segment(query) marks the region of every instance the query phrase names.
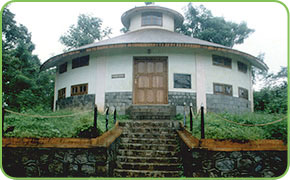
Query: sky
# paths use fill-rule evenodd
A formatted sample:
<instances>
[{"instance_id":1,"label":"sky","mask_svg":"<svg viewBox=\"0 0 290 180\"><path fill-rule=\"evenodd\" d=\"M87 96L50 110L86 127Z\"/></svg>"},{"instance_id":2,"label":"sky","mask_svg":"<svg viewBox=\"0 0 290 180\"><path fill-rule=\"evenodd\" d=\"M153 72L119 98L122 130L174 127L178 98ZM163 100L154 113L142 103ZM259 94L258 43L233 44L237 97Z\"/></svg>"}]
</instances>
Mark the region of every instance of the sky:
<instances>
[{"instance_id":1,"label":"sky","mask_svg":"<svg viewBox=\"0 0 290 180\"><path fill-rule=\"evenodd\" d=\"M50 2L16 2L9 5L9 9L15 14L15 18L17 22L25 25L32 34L32 41L36 46L34 53L39 57L42 63L51 57L58 54L62 53L65 47L60 43L59 39L69 28L72 24L76 24L78 15L84 13L103 19L103 26L111 27L113 33L109 37L114 37L120 35L120 30L123 26L120 19L121 15L126 11L137 6L141 6L146 5L142 2L113 2L109 3L105 2L95 2L91 3L77 2L58 2L54 3ZM252 2L248 3L242 2L223 3L219 2L198 3L194 2L193 5L196 6L202 4L207 8L211 10L214 16L223 16L226 20L238 23L243 21L247 22L249 28L255 29L255 32L248 37L242 45L236 45L232 48L257 56L261 53L265 53L265 63L269 66L270 72L276 72L280 70L280 66L287 66L287 14L285 9L281 4L270 2L260 2L256 3ZM184 15L184 7L189 3L185 2L173 2L167 3L158 2L154 4L174 9Z\"/></svg>"}]
</instances>

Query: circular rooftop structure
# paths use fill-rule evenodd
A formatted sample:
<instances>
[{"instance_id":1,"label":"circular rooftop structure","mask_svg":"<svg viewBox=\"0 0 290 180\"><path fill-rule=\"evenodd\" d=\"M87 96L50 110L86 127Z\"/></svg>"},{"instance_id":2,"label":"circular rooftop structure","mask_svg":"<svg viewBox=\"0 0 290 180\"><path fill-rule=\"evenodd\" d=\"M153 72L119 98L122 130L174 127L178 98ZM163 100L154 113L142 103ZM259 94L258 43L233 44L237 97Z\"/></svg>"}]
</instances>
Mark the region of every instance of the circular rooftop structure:
<instances>
[{"instance_id":1,"label":"circular rooftop structure","mask_svg":"<svg viewBox=\"0 0 290 180\"><path fill-rule=\"evenodd\" d=\"M140 7L136 7L125 12L121 17L122 24L127 28L129 28L131 18L138 14L140 14L146 12L158 12L169 15L169 16L173 17L175 25L175 27L180 27L182 24L184 20L184 17L178 12L174 10L168 8L157 6L142 6Z\"/></svg>"}]
</instances>

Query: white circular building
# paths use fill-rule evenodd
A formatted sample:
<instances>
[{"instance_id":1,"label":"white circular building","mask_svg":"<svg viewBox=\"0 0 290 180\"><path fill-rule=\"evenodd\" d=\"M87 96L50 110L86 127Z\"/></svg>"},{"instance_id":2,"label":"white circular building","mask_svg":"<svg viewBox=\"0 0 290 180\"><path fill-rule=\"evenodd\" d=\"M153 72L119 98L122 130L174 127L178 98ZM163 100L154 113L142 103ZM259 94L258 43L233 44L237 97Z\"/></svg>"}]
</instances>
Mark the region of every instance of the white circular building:
<instances>
[{"instance_id":1,"label":"white circular building","mask_svg":"<svg viewBox=\"0 0 290 180\"><path fill-rule=\"evenodd\" d=\"M196 110L202 105L209 111L219 112L226 111L235 113L253 111L253 98L251 70L252 65L266 71L267 65L252 55L217 44L183 35L174 31L183 23L183 16L174 10L157 6L144 6L131 9L123 14L121 18L123 24L129 31L122 35L95 43L86 45L71 51L60 54L49 59L41 66L42 70L56 66L55 91L54 105L55 109L75 107L90 107L96 104L101 111L107 106L115 106L120 114L125 114L126 110L133 105L169 105L174 107L177 113L182 113L185 102L188 106L191 102Z\"/></svg>"}]
</instances>

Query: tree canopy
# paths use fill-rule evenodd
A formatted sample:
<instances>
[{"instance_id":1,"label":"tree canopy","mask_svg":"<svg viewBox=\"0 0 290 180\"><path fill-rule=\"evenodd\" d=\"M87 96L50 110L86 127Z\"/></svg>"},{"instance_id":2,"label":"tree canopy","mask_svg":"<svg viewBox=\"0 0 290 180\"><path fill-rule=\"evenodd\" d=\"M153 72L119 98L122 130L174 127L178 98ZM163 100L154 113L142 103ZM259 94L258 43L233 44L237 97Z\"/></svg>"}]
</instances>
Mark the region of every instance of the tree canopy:
<instances>
[{"instance_id":1,"label":"tree canopy","mask_svg":"<svg viewBox=\"0 0 290 180\"><path fill-rule=\"evenodd\" d=\"M54 83L53 78L53 70L48 70L43 72L39 72L40 65L40 61L38 57L32 53L35 47L31 40L31 34L25 26L21 24L18 25L14 19L14 14L6 7L3 12L2 21L3 19L2 30L2 68L3 76L2 80L3 94L2 103L13 109L21 110L38 106L49 107L53 98L53 87Z\"/></svg>"},{"instance_id":2,"label":"tree canopy","mask_svg":"<svg viewBox=\"0 0 290 180\"><path fill-rule=\"evenodd\" d=\"M81 14L78 16L78 20L76 25L71 25L69 29L65 34L60 37L60 42L68 48L67 50L68 50L92 43L96 40L100 40L105 37L111 34L111 28L105 27L104 29L102 26L103 21L99 18L90 16L90 15Z\"/></svg>"},{"instance_id":3,"label":"tree canopy","mask_svg":"<svg viewBox=\"0 0 290 180\"><path fill-rule=\"evenodd\" d=\"M247 27L247 22L242 22L239 24L233 22L227 21L222 17L216 17L212 15L211 11L207 9L202 5L195 7L190 2L185 9L185 19L184 23L181 28L177 29L177 31L183 34L196 38L223 45L225 46L232 47L236 44L240 44L244 42L244 41L250 34L254 32L254 30Z\"/></svg>"}]
</instances>

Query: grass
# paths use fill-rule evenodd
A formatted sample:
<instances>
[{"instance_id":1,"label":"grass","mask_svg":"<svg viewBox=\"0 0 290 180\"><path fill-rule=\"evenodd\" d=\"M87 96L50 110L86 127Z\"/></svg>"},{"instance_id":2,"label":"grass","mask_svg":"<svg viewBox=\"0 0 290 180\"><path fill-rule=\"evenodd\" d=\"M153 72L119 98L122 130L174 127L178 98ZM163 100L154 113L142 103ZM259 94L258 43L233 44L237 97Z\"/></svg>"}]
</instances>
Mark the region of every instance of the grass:
<instances>
[{"instance_id":1,"label":"grass","mask_svg":"<svg viewBox=\"0 0 290 180\"><path fill-rule=\"evenodd\" d=\"M280 139L287 143L287 119L277 123L265 126L256 126L252 127L242 126L227 122L218 117L212 113L207 113L205 116L205 139L220 139L243 140L271 139ZM226 119L243 124L262 124L271 122L285 117L287 115L281 114L271 114L257 113L237 114L233 114L223 113L217 115ZM193 119L193 128L192 135L200 139L200 115L195 119ZM187 115L186 123L186 127L189 131L190 125L190 120ZM183 116L180 115L176 117L183 122Z\"/></svg>"},{"instance_id":2,"label":"grass","mask_svg":"<svg viewBox=\"0 0 290 180\"><path fill-rule=\"evenodd\" d=\"M9 127L14 126L14 130L11 132L5 133L5 136L10 137L79 137L79 133L91 128L93 125L93 112L90 112L72 117L58 118L33 118L7 113L5 114L4 125L4 131ZM271 139L280 139L287 143L287 118L280 122L270 125L259 127L247 127L234 124L222 120L211 113L207 113L205 116L205 138L210 139L221 139L244 140ZM218 115L233 121L244 124L262 124L274 121L284 117L287 115L281 114L273 114L253 113L241 114L237 115L224 113ZM34 114L50 116L57 116L74 114L78 112L67 111L47 112L38 113L31 111L26 112L26 114ZM193 128L192 135L200 139L200 114L197 119L193 119ZM99 113L97 122L98 126L99 134L105 133L105 115ZM112 113L109 117L108 129L110 129L114 126ZM121 121L129 119L128 116L121 116L117 115L117 120ZM183 115L176 115L177 120L183 121ZM189 116L187 116L186 124L189 131Z\"/></svg>"},{"instance_id":3,"label":"grass","mask_svg":"<svg viewBox=\"0 0 290 180\"><path fill-rule=\"evenodd\" d=\"M51 118L40 118L20 116L15 114L5 113L4 126L4 131L9 127L14 126L14 130L10 132L5 133L5 137L37 137L35 138L44 137L78 137L79 133L88 129L93 126L93 112L90 112L78 115L73 117ZM45 112L38 113L31 111L29 111L24 114L30 114L46 116L57 116L68 115L78 113L74 111L61 111L45 113ZM97 122L98 130L100 134L104 133L106 129L105 126L105 115L99 113ZM114 126L113 119L113 115L109 116L108 128L110 129ZM121 120L128 119L128 116L117 116L117 120Z\"/></svg>"}]
</instances>

